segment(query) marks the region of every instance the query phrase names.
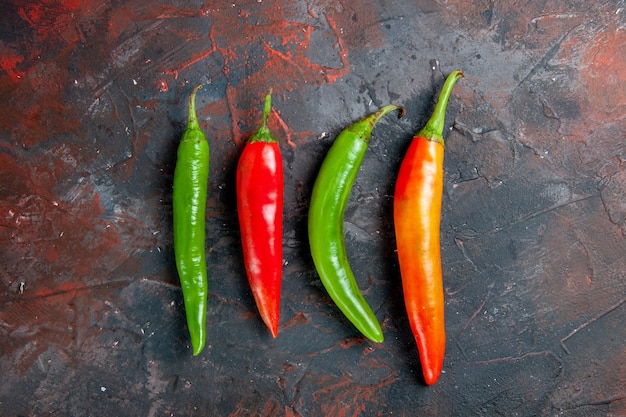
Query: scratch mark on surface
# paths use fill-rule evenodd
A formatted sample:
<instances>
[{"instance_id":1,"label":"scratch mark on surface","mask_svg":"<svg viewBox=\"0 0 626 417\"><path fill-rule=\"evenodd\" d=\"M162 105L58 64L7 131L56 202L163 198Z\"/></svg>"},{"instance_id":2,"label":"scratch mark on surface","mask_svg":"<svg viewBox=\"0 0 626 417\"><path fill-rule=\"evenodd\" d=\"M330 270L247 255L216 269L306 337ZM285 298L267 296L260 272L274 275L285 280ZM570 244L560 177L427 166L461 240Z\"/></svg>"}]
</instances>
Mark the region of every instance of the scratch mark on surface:
<instances>
[{"instance_id":1,"label":"scratch mark on surface","mask_svg":"<svg viewBox=\"0 0 626 417\"><path fill-rule=\"evenodd\" d=\"M572 355L570 351L567 347L565 343L568 340L581 330L587 327L601 319L603 317L609 314L617 309L626 303L626 297L624 297L614 305L609 307L609 308L598 315L587 321L583 323L573 330L566 336L560 341L561 346L568 355Z\"/></svg>"},{"instance_id":2,"label":"scratch mark on surface","mask_svg":"<svg viewBox=\"0 0 626 417\"><path fill-rule=\"evenodd\" d=\"M194 54L188 59L180 63L179 67L172 69L167 69L163 71L164 74L173 75L179 74L178 72L189 68L195 64L207 58L217 50L213 43L211 48ZM184 49L184 44L178 48L174 49L168 54L163 59L168 60L174 56L180 51Z\"/></svg>"},{"instance_id":3,"label":"scratch mark on surface","mask_svg":"<svg viewBox=\"0 0 626 417\"><path fill-rule=\"evenodd\" d=\"M469 318L463 326L456 339L456 344L465 359L468 360L467 356L464 350L459 341L464 333L471 323L478 315L483 309L490 294L488 292L481 304L478 308Z\"/></svg>"},{"instance_id":4,"label":"scratch mark on surface","mask_svg":"<svg viewBox=\"0 0 626 417\"><path fill-rule=\"evenodd\" d=\"M49 290L40 290L35 293L27 293L33 295L26 295L19 298L23 300L51 298L68 294L75 294L95 290L121 288L134 281L131 279L125 279L121 280L111 281L105 283L95 284L89 284L81 286L72 287Z\"/></svg>"},{"instance_id":5,"label":"scratch mark on surface","mask_svg":"<svg viewBox=\"0 0 626 417\"><path fill-rule=\"evenodd\" d=\"M542 106L544 116L551 120L555 120L557 124L557 128L556 130L559 134L561 131L562 121L554 110L547 102L546 100L540 98L539 100Z\"/></svg>"},{"instance_id":6,"label":"scratch mark on surface","mask_svg":"<svg viewBox=\"0 0 626 417\"><path fill-rule=\"evenodd\" d=\"M243 145L242 135L241 130L237 121L237 110L235 105L236 97L236 90L229 82L226 87L226 95L225 99L228 107L231 119L231 134L237 148L240 149Z\"/></svg>"},{"instance_id":7,"label":"scratch mark on surface","mask_svg":"<svg viewBox=\"0 0 626 417\"><path fill-rule=\"evenodd\" d=\"M490 359L479 361L473 361L470 363L477 365L487 365L496 363L507 362L515 362L527 359L532 357L541 356L552 357L557 362L558 366L558 373L555 378L559 376L562 372L563 368L562 363L555 353L547 350L543 351L528 352L519 356L506 356Z\"/></svg>"},{"instance_id":8,"label":"scratch mark on surface","mask_svg":"<svg viewBox=\"0 0 626 417\"><path fill-rule=\"evenodd\" d=\"M519 224L524 222L535 218L570 205L574 204L598 197L595 193L591 195L583 196L579 198L561 203L553 205L542 210L537 211L521 217L521 218L510 223L503 227L497 227L487 233L490 234L494 234L509 230L513 227Z\"/></svg>"},{"instance_id":9,"label":"scratch mark on surface","mask_svg":"<svg viewBox=\"0 0 626 417\"><path fill-rule=\"evenodd\" d=\"M464 258L467 260L475 271L478 271L478 269L468 254L465 248L463 240L459 238L455 238L454 240L456 245L459 249Z\"/></svg>"},{"instance_id":10,"label":"scratch mark on surface","mask_svg":"<svg viewBox=\"0 0 626 417\"><path fill-rule=\"evenodd\" d=\"M139 280L141 281L139 282L153 284L157 286L160 286L165 287L171 289L175 289L180 290L180 286L171 284L170 283L159 280L148 278L143 278Z\"/></svg>"},{"instance_id":11,"label":"scratch mark on surface","mask_svg":"<svg viewBox=\"0 0 626 417\"><path fill-rule=\"evenodd\" d=\"M616 397L608 398L603 400L588 402L574 405L573 407L569 408L570 410L575 409L591 406L592 407L598 406L609 405L613 403L622 401L626 399L626 397L622 396L618 396Z\"/></svg>"},{"instance_id":12,"label":"scratch mark on surface","mask_svg":"<svg viewBox=\"0 0 626 417\"><path fill-rule=\"evenodd\" d=\"M343 41L340 31L337 30L335 22L326 14L326 19L331 29L335 34L337 39L339 50L339 55L342 65L340 68L332 68L324 67L325 73L326 78L329 83L334 83L337 79L342 77L348 74L350 70L349 65L348 57L348 53Z\"/></svg>"},{"instance_id":13,"label":"scratch mark on surface","mask_svg":"<svg viewBox=\"0 0 626 417\"><path fill-rule=\"evenodd\" d=\"M590 14L587 12L583 12L579 13L567 13L549 14L541 15L534 18L530 20L529 25L536 25L540 21L546 19L568 19L575 18L583 16L587 16Z\"/></svg>"},{"instance_id":14,"label":"scratch mark on surface","mask_svg":"<svg viewBox=\"0 0 626 417\"><path fill-rule=\"evenodd\" d=\"M538 61L530 70L521 80L516 87L512 89L512 92L516 91L519 88L529 80L533 78L542 68L546 67L551 60L556 56L560 49L561 45L570 35L573 31L582 26L584 26L583 24L579 24L574 26L557 39L552 47L549 48Z\"/></svg>"},{"instance_id":15,"label":"scratch mark on surface","mask_svg":"<svg viewBox=\"0 0 626 417\"><path fill-rule=\"evenodd\" d=\"M285 134L287 141L287 143L292 149L294 152L296 149L296 144L293 142L291 132L288 125L287 124L282 117L281 117L279 112L275 110L271 112L275 115L275 118L279 123Z\"/></svg>"}]
</instances>

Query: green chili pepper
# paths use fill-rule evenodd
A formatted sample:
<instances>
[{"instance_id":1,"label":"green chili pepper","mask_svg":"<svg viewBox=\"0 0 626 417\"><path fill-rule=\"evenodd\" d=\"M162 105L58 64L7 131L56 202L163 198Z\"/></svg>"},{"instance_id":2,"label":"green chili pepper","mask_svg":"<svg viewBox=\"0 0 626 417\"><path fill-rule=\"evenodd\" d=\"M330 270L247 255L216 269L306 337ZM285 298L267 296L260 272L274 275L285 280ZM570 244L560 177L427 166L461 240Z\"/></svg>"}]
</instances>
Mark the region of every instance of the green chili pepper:
<instances>
[{"instance_id":1,"label":"green chili pepper","mask_svg":"<svg viewBox=\"0 0 626 417\"><path fill-rule=\"evenodd\" d=\"M194 356L198 355L204 348L206 337L206 316L208 288L205 249L205 218L209 161L209 146L196 118L195 101L196 94L201 85L193 89L188 102L188 124L179 144L173 184L173 215L174 249L177 268L181 283L188 327Z\"/></svg>"},{"instance_id":2,"label":"green chili pepper","mask_svg":"<svg viewBox=\"0 0 626 417\"><path fill-rule=\"evenodd\" d=\"M349 264L345 248L343 223L345 211L350 193L369 143L371 133L376 123L385 115L394 110L401 110L400 117L404 115L404 109L394 105L386 105L376 112L349 126L338 136L324 160L313 188L309 211L308 228L311 254L316 268L323 284L333 301L356 328L369 339L380 344L384 338L379 322L361 293Z\"/></svg>"}]
</instances>

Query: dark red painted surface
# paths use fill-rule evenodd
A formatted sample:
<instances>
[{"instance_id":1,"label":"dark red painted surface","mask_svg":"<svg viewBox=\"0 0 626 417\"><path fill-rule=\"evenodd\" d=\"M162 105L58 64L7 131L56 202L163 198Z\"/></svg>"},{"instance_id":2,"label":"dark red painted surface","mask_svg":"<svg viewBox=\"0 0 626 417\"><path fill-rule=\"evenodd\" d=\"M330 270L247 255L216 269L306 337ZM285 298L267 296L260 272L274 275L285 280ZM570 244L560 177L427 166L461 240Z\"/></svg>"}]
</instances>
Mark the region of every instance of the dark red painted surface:
<instances>
[{"instance_id":1,"label":"dark red painted surface","mask_svg":"<svg viewBox=\"0 0 626 417\"><path fill-rule=\"evenodd\" d=\"M137 416L476 416L625 416L626 408L626 7L621 1L418 1L201 1L9 0L0 4L0 373L0 414L4 416ZM417 353L404 312L394 243L391 200L395 175L410 138L428 117L445 74L460 67L467 75L456 87L448 110L442 236L448 345L442 378L433 388L423 385ZM376 129L346 213L346 240L355 275L384 327L386 342L374 345L357 334L324 292L307 252L306 217L311 187L325 153L341 128L390 101L408 108L405 119L382 121ZM259 122L261 100L270 84L274 89L272 129L282 145L285 167L284 284L279 337L274 340L259 319L242 266L233 178L240 148ZM207 348L197 359L191 355L172 249L171 190L176 148L186 120L185 98L195 84L204 83L197 102L199 116L212 148L207 222L210 286Z\"/></svg>"}]
</instances>

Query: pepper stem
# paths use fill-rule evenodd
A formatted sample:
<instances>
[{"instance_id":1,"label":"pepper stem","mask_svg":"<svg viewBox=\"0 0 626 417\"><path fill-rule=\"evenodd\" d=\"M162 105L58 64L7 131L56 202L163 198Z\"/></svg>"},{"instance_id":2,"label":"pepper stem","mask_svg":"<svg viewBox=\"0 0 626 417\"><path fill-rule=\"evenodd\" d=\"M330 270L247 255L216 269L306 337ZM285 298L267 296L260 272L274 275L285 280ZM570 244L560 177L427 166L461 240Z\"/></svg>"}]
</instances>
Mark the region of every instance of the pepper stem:
<instances>
[{"instance_id":1,"label":"pepper stem","mask_svg":"<svg viewBox=\"0 0 626 417\"><path fill-rule=\"evenodd\" d=\"M265 96L265 101L263 104L263 117L261 120L261 129L267 129L267 122L270 118L270 114L272 114L272 87L270 87L270 88Z\"/></svg>"},{"instance_id":2,"label":"pepper stem","mask_svg":"<svg viewBox=\"0 0 626 417\"><path fill-rule=\"evenodd\" d=\"M435 141L444 144L443 136L443 132L446 108L454 86L457 80L464 77L463 71L457 70L449 74L445 82L432 115L424 127L418 132L416 136L424 138L430 141Z\"/></svg>"},{"instance_id":3,"label":"pepper stem","mask_svg":"<svg viewBox=\"0 0 626 417\"><path fill-rule=\"evenodd\" d=\"M250 143L255 142L259 142L274 143L278 141L272 136L269 128L268 123L271 113L272 108L271 99L272 88L270 87L265 97L261 123L259 127L255 133L250 138L248 142Z\"/></svg>"},{"instance_id":4,"label":"pepper stem","mask_svg":"<svg viewBox=\"0 0 626 417\"><path fill-rule=\"evenodd\" d=\"M391 104L389 104L382 107L374 113L369 115L352 125L352 128L362 132L362 139L369 143L371 133L376 123L383 117L387 114L395 110L401 111L397 118L402 118L406 111L404 107L399 106Z\"/></svg>"},{"instance_id":5,"label":"pepper stem","mask_svg":"<svg viewBox=\"0 0 626 417\"><path fill-rule=\"evenodd\" d=\"M270 87L265 97L261 124L256 134L264 134L269 132L268 121L271 114L271 98L272 88Z\"/></svg>"},{"instance_id":6,"label":"pepper stem","mask_svg":"<svg viewBox=\"0 0 626 417\"><path fill-rule=\"evenodd\" d=\"M392 111L396 110L400 111L398 118L402 118L406 112L405 108L397 105L390 104L384 106L374 113L367 117L373 126L375 124L384 116Z\"/></svg>"},{"instance_id":7,"label":"pepper stem","mask_svg":"<svg viewBox=\"0 0 626 417\"><path fill-rule=\"evenodd\" d=\"M199 124L196 113L195 100L197 91L203 86L201 85L196 85L192 91L189 97L188 104L188 124L187 129L199 129Z\"/></svg>"}]
</instances>

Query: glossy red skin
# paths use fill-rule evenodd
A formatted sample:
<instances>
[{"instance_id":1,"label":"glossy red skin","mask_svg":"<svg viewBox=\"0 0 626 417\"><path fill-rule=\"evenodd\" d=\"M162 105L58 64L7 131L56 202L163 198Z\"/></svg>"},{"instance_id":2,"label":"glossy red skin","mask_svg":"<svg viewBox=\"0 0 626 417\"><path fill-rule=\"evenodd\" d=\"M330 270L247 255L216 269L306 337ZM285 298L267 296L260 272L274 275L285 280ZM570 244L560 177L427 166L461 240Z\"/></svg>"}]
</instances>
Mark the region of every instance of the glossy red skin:
<instances>
[{"instance_id":1,"label":"glossy red skin","mask_svg":"<svg viewBox=\"0 0 626 417\"><path fill-rule=\"evenodd\" d=\"M419 352L424 378L427 385L433 385L438 379L442 369L445 353L446 336L444 321L444 299L440 250L440 218L443 184L443 165L444 147L442 143L416 136L412 141L399 171L394 198L394 217L398 256L402 278L405 303L411 329L414 335Z\"/></svg>"},{"instance_id":2,"label":"glossy red skin","mask_svg":"<svg viewBox=\"0 0 626 417\"><path fill-rule=\"evenodd\" d=\"M255 141L247 143L239 160L236 179L238 212L242 242L244 262L250 286L262 319L269 329L273 337L277 337L280 312L280 298L282 267L282 227L284 188L282 160L278 144L274 142Z\"/></svg>"}]
</instances>

